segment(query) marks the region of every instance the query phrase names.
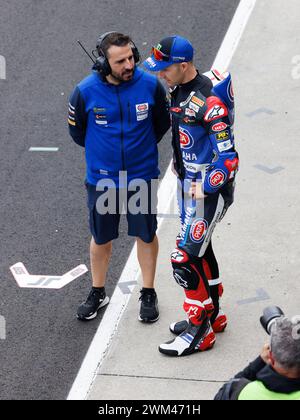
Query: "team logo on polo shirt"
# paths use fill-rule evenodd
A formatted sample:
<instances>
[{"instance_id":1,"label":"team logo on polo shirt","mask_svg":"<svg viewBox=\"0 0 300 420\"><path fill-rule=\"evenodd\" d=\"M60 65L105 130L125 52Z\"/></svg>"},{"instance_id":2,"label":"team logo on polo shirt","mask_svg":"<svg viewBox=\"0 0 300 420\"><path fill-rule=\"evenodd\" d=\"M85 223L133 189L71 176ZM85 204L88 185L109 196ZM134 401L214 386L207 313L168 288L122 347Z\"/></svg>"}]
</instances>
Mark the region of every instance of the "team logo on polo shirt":
<instances>
[{"instance_id":1,"label":"team logo on polo shirt","mask_svg":"<svg viewBox=\"0 0 300 420\"><path fill-rule=\"evenodd\" d=\"M140 104L136 104L136 111L137 121L141 121L146 119L147 117L148 119L149 104L147 103L142 103Z\"/></svg>"},{"instance_id":2,"label":"team logo on polo shirt","mask_svg":"<svg viewBox=\"0 0 300 420\"><path fill-rule=\"evenodd\" d=\"M190 231L190 237L193 242L198 243L202 242L204 239L207 232L208 227L208 223L205 219L201 218L197 218L192 224Z\"/></svg>"},{"instance_id":3,"label":"team logo on polo shirt","mask_svg":"<svg viewBox=\"0 0 300 420\"><path fill-rule=\"evenodd\" d=\"M190 149L194 144L194 140L190 132L182 127L179 127L179 131L180 141L181 148L188 149Z\"/></svg>"},{"instance_id":4,"label":"team logo on polo shirt","mask_svg":"<svg viewBox=\"0 0 300 420\"><path fill-rule=\"evenodd\" d=\"M107 112L106 108L102 107L94 107L93 110L95 118L95 123L98 125L103 125L107 126L108 123L107 118Z\"/></svg>"}]
</instances>

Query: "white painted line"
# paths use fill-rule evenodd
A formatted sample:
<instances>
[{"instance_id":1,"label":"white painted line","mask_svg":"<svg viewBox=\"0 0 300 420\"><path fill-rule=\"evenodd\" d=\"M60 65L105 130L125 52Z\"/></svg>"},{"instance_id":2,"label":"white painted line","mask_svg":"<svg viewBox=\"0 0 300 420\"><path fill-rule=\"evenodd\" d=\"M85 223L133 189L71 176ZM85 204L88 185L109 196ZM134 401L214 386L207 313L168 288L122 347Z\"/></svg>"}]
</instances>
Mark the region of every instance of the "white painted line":
<instances>
[{"instance_id":1,"label":"white painted line","mask_svg":"<svg viewBox=\"0 0 300 420\"><path fill-rule=\"evenodd\" d=\"M212 67L220 71L221 73L227 70L241 38L248 21L255 6L257 0L241 0L236 10L229 28L226 34L220 47Z\"/></svg>"},{"instance_id":2,"label":"white painted line","mask_svg":"<svg viewBox=\"0 0 300 420\"><path fill-rule=\"evenodd\" d=\"M115 290L92 342L85 357L67 398L69 400L82 400L86 399L99 369L108 351L111 342L117 330L120 321L129 301L131 295L124 295L117 285ZM241 28L245 28L250 15L249 10L250 2L253 9L256 0L241 0L230 26L215 60L213 67L225 71L230 62L242 34ZM167 214L171 206L176 190L177 184L176 179L171 170L171 162L160 185L158 196L158 214ZM128 260L120 278L119 283L131 281L137 281L140 272L136 254L136 244L132 250ZM160 218L158 225L158 231L162 226L163 218ZM237 38L233 48L233 39L234 33ZM226 63L226 67L220 65L222 60ZM237 23L237 18L241 20L239 26ZM226 45L228 41L232 44L230 46ZM234 31L232 25L237 28ZM231 35L227 36L229 30Z\"/></svg>"},{"instance_id":3,"label":"white painted line","mask_svg":"<svg viewBox=\"0 0 300 420\"><path fill-rule=\"evenodd\" d=\"M0 340L5 340L6 338L6 321L4 316L0 315Z\"/></svg>"},{"instance_id":4,"label":"white painted line","mask_svg":"<svg viewBox=\"0 0 300 420\"><path fill-rule=\"evenodd\" d=\"M119 323L131 297L131 294L124 294L118 285L130 281L137 282L140 272L137 256L137 248L135 244L132 250L104 315L75 380L67 398L69 400L81 400L85 399L93 382L98 369L105 357L111 342L117 330ZM172 200L176 191L176 176L171 172L171 162L159 187L158 196L158 214L168 214ZM158 233L162 225L163 217L158 222ZM128 286L133 290L135 286Z\"/></svg>"},{"instance_id":5,"label":"white painted line","mask_svg":"<svg viewBox=\"0 0 300 420\"><path fill-rule=\"evenodd\" d=\"M6 60L4 56L0 55L0 79L5 80L6 78Z\"/></svg>"},{"instance_id":6,"label":"white painted line","mask_svg":"<svg viewBox=\"0 0 300 420\"><path fill-rule=\"evenodd\" d=\"M56 152L60 149L57 147L31 147L30 146L29 151L40 152Z\"/></svg>"},{"instance_id":7,"label":"white painted line","mask_svg":"<svg viewBox=\"0 0 300 420\"><path fill-rule=\"evenodd\" d=\"M22 262L19 262L10 267L10 271L11 271L16 281L21 288L58 289L60 289L88 271L87 267L83 264L79 265L68 272L61 276L37 275L30 275Z\"/></svg>"}]
</instances>

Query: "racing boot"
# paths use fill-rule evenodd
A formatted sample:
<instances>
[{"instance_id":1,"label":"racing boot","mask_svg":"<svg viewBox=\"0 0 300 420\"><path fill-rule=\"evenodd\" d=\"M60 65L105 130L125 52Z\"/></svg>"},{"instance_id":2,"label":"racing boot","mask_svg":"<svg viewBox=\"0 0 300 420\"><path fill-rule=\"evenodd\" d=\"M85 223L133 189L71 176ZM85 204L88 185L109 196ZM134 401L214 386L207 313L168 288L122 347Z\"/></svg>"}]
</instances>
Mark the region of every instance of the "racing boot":
<instances>
[{"instance_id":1,"label":"racing boot","mask_svg":"<svg viewBox=\"0 0 300 420\"><path fill-rule=\"evenodd\" d=\"M227 318L220 306L220 305L219 301L223 294L223 287L222 283L221 283L214 285L210 285L209 290L210 288L210 294L213 301L214 306L215 310L211 317L211 322L214 332L215 332L219 333L224 331L227 325Z\"/></svg>"},{"instance_id":2,"label":"racing boot","mask_svg":"<svg viewBox=\"0 0 300 420\"><path fill-rule=\"evenodd\" d=\"M227 325L227 318L223 311L220 309L217 316L212 324L212 328L214 332L215 333L219 333L224 331ZM187 327L188 326L188 322L187 320L184 320L176 322L170 324L169 327L170 330L173 334L178 335L182 333Z\"/></svg>"},{"instance_id":3,"label":"racing boot","mask_svg":"<svg viewBox=\"0 0 300 420\"><path fill-rule=\"evenodd\" d=\"M227 318L225 314L221 308L220 308L218 313L215 319L212 323L212 327L214 332L217 333L225 332L224 331L227 325Z\"/></svg>"},{"instance_id":4,"label":"racing boot","mask_svg":"<svg viewBox=\"0 0 300 420\"><path fill-rule=\"evenodd\" d=\"M170 341L159 346L159 352L160 352L169 356L177 357L182 356L189 355L196 352L201 352L212 348L215 342L215 335L211 327L210 321L207 317L200 326L194 325L189 321L185 330L174 339Z\"/></svg>"}]
</instances>

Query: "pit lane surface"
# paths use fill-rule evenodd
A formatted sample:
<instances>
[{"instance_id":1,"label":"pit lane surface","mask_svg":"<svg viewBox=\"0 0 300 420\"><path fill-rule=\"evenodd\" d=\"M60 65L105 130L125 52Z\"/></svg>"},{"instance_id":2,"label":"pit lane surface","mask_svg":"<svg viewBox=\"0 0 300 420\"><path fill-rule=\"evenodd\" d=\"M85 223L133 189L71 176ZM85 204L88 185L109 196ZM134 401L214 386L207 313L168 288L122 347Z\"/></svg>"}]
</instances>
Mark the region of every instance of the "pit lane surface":
<instances>
[{"instance_id":1,"label":"pit lane surface","mask_svg":"<svg viewBox=\"0 0 300 420\"><path fill-rule=\"evenodd\" d=\"M81 3L77 0L57 1L2 1L0 20L1 43L0 54L6 61L6 80L0 79L0 127L1 145L0 164L1 182L0 233L1 237L0 252L0 314L6 320L6 338L0 340L0 399L65 399L102 317L88 323L79 323L74 316L78 305L86 296L90 286L90 272L60 290L19 289L8 268L18 261L22 261L30 273L60 275L81 263L88 264L88 251L89 237L85 193L83 185L85 169L83 149L73 144L68 135L66 121L68 96L74 85L89 72L90 61L75 43L78 38L90 49L94 47L97 36L105 31L116 30L131 34L144 58L152 45L166 35L178 33L189 38L197 51L195 61L201 72L207 70L211 65L239 1L209 1L189 0L189 2L148 0L102 1L91 0ZM127 227L123 220L120 230L120 237L115 243L113 261L108 275L107 292L112 293L134 242L126 236ZM169 134L160 145L162 175L171 157ZM30 152L29 147L59 147L58 152Z\"/></svg>"}]
</instances>

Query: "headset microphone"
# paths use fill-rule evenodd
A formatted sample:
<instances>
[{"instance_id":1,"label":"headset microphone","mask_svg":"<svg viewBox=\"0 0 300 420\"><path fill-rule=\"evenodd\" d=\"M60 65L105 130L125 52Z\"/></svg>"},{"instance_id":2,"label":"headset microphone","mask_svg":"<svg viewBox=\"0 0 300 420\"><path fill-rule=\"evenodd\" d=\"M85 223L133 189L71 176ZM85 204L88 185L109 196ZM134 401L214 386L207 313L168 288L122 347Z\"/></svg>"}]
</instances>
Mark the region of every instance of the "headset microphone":
<instances>
[{"instance_id":1,"label":"headset microphone","mask_svg":"<svg viewBox=\"0 0 300 420\"><path fill-rule=\"evenodd\" d=\"M96 62L93 58L88 52L79 39L78 41L77 39L77 42L84 51L92 61L95 65L96 63Z\"/></svg>"},{"instance_id":2,"label":"headset microphone","mask_svg":"<svg viewBox=\"0 0 300 420\"><path fill-rule=\"evenodd\" d=\"M80 40L77 40L77 42L83 50L91 60L93 62L94 66L93 68L97 71L101 73L101 64L99 64L99 57L96 57L94 54L94 52L95 50L92 51L92 56L93 54L94 58L92 57L83 45Z\"/></svg>"}]
</instances>

